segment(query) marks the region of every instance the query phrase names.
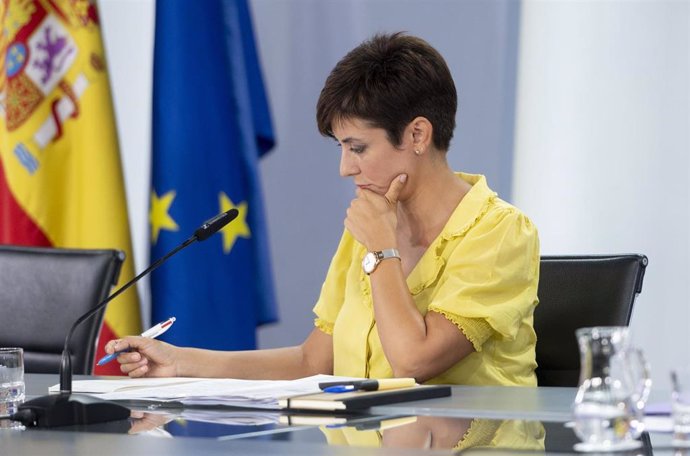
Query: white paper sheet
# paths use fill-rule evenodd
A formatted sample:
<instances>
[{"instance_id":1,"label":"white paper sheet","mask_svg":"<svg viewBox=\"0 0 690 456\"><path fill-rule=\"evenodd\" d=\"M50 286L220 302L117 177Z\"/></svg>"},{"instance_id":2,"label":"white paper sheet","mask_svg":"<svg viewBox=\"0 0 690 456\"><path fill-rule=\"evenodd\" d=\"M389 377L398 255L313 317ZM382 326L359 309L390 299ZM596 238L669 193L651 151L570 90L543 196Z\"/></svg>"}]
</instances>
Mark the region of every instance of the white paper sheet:
<instances>
[{"instance_id":1,"label":"white paper sheet","mask_svg":"<svg viewBox=\"0 0 690 456\"><path fill-rule=\"evenodd\" d=\"M317 375L295 380L248 380L197 378L138 378L79 380L73 382L72 389L74 393L87 393L108 400L149 400L162 402L171 401L180 402L187 405L225 405L229 406L274 409L278 409L278 398L319 392L318 383L323 382L358 380L360 378L343 377L324 375ZM49 388L49 392L59 392L59 385L55 385Z\"/></svg>"}]
</instances>

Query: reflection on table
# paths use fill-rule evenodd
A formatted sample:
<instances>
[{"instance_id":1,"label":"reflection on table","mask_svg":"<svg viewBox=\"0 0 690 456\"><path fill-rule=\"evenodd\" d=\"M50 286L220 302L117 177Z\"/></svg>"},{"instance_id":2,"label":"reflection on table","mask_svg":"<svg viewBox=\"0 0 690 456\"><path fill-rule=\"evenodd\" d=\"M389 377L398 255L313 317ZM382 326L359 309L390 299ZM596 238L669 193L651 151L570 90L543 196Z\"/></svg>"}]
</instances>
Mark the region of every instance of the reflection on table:
<instances>
[{"instance_id":1,"label":"reflection on table","mask_svg":"<svg viewBox=\"0 0 690 456\"><path fill-rule=\"evenodd\" d=\"M283 437L289 440L312 443L327 443L334 445L357 447L370 447L405 448L460 451L472 448L502 448L514 450L544 451L544 427L540 421L476 419L422 416L400 416L362 420L348 421L343 424L323 424L296 432L291 432ZM317 418L313 417L311 421L316 425Z\"/></svg>"},{"instance_id":2,"label":"reflection on table","mask_svg":"<svg viewBox=\"0 0 690 456\"><path fill-rule=\"evenodd\" d=\"M293 440L357 447L373 447L461 450L487 448L538 451L544 451L545 427L540 421L479 419L421 416L375 417L358 416L286 415L248 411L186 410L180 413L134 411L128 433L164 437L203 437Z\"/></svg>"},{"instance_id":3,"label":"reflection on table","mask_svg":"<svg viewBox=\"0 0 690 456\"><path fill-rule=\"evenodd\" d=\"M208 454L229 454L235 449L266 449L256 454L283 454L286 448L311 449L320 448L318 455L341 454L344 446L351 448L354 454L379 454L372 451L400 448L418 449L421 455L426 451L470 454L488 451L492 454L515 454L518 450L526 454L563 453L574 454L573 445L577 440L571 428L564 423L532 420L415 416L378 417L365 415L353 416L286 415L279 412L221 409L211 410L202 409L137 411L127 420L77 428L54 428L49 431L12 426L10 420L0 420L0 446L2 454L52 454L73 452L75 440L86 448L101 448L96 454L108 455L113 454L148 455L147 449L166 447L173 454L190 454L183 449L205 448ZM672 441L672 433L644 433L643 446L638 452L628 454L690 456L690 449L680 447ZM101 451L102 441L128 450L124 452ZM140 439L126 434L164 437L161 439ZM251 446L259 440L266 446ZM94 454L93 450L77 454ZM113 440L104 435L111 433ZM328 446L336 452L328 452ZM276 447L272 444L289 445Z\"/></svg>"},{"instance_id":4,"label":"reflection on table","mask_svg":"<svg viewBox=\"0 0 690 456\"><path fill-rule=\"evenodd\" d=\"M195 437L218 438L270 432L289 427L279 425L281 413L250 410L228 410L227 408L209 409L197 409L171 410L164 409L153 411L134 410L130 419L129 434L145 434L150 436L171 437Z\"/></svg>"}]
</instances>

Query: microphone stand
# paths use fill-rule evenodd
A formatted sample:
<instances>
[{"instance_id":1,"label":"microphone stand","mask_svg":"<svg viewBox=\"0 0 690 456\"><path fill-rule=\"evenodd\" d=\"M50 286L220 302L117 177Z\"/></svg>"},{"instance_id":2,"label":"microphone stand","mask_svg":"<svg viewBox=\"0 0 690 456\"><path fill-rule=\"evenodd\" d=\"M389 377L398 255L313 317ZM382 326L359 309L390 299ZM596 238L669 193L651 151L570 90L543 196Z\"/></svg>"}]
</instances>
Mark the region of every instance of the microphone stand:
<instances>
[{"instance_id":1,"label":"microphone stand","mask_svg":"<svg viewBox=\"0 0 690 456\"><path fill-rule=\"evenodd\" d=\"M195 242L205 240L213 234L221 229L237 217L238 209L232 209L220 214L206 222L196 230L191 237L159 259L138 275L77 319L70 329L65 339L59 371L60 387L60 394L42 396L19 405L17 412L9 418L21 422L27 426L50 427L92 424L127 419L130 415L130 410L125 407L114 402L102 400L88 395L72 394L72 378L71 355L69 348L69 343L74 332L77 327L142 278L156 269L178 252Z\"/></svg>"},{"instance_id":2,"label":"microphone stand","mask_svg":"<svg viewBox=\"0 0 690 456\"><path fill-rule=\"evenodd\" d=\"M83 315L72 325L66 337L62 353L60 369L60 393L70 394L72 390L72 379L71 354L69 348L69 343L76 328L84 321L91 317L111 301L129 288L143 277L156 269L176 253L197 241L196 237L192 236L174 249L158 260L103 301Z\"/></svg>"}]
</instances>

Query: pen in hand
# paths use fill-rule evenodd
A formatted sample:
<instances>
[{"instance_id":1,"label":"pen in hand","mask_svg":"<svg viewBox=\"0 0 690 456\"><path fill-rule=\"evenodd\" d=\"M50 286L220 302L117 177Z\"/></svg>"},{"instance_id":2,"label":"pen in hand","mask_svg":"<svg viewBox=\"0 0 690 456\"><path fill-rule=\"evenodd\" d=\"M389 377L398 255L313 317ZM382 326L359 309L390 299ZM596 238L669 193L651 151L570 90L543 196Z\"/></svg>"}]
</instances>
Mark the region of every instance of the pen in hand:
<instances>
[{"instance_id":1,"label":"pen in hand","mask_svg":"<svg viewBox=\"0 0 690 456\"><path fill-rule=\"evenodd\" d=\"M160 323L159 323L145 331L141 335L141 337L152 338L156 338L166 332L172 325L176 321L176 317L172 317ZM113 360L120 354L130 350L121 350L107 355L100 359L97 363L98 366L104 365Z\"/></svg>"}]
</instances>

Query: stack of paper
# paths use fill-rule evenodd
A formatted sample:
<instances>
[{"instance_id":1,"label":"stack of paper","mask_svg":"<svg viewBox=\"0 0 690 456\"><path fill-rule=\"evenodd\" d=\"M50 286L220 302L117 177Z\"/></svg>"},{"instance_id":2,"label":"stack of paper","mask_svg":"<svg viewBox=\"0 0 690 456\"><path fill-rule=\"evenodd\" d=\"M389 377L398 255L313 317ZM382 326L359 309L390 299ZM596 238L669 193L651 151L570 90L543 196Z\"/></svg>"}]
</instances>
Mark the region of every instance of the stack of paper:
<instances>
[{"instance_id":1,"label":"stack of paper","mask_svg":"<svg viewBox=\"0 0 690 456\"><path fill-rule=\"evenodd\" d=\"M72 386L73 392L91 394L109 400L148 400L160 402L174 401L189 405L224 405L228 406L273 409L279 409L279 398L320 392L318 384L324 382L359 380L355 378L324 375L317 375L301 379L286 381L195 378L145 378L133 379L129 378L82 380L74 381ZM59 385L51 386L49 392L59 392Z\"/></svg>"}]
</instances>

